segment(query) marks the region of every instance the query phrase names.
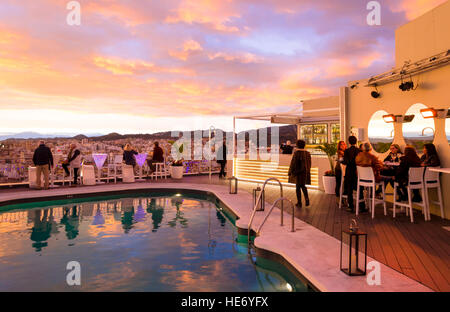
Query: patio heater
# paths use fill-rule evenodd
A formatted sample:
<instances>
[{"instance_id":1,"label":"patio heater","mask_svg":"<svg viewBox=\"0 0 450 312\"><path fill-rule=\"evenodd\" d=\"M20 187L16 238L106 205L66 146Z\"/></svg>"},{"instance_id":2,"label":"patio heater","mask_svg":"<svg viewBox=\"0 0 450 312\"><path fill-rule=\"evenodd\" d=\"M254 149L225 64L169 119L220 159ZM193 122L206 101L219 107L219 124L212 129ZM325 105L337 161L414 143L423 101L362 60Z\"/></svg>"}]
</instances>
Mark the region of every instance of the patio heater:
<instances>
[{"instance_id":1,"label":"patio heater","mask_svg":"<svg viewBox=\"0 0 450 312\"><path fill-rule=\"evenodd\" d=\"M100 181L101 177L101 171L106 160L108 156L107 154L93 154L92 156L97 167L97 180L98 180L97 184L101 184L102 182Z\"/></svg>"},{"instance_id":2,"label":"patio heater","mask_svg":"<svg viewBox=\"0 0 450 312\"><path fill-rule=\"evenodd\" d=\"M136 180L139 181L144 181L146 180L142 178L142 174L143 168L142 168L145 163L148 154L146 153L140 153L136 155L135 156L136 162L140 168L139 175L139 179Z\"/></svg>"},{"instance_id":3,"label":"patio heater","mask_svg":"<svg viewBox=\"0 0 450 312\"><path fill-rule=\"evenodd\" d=\"M359 276L366 275L367 257L367 234L363 232L359 231L356 221L353 219L349 229L342 231L341 236L341 248L340 269L345 273L350 276Z\"/></svg>"}]
</instances>

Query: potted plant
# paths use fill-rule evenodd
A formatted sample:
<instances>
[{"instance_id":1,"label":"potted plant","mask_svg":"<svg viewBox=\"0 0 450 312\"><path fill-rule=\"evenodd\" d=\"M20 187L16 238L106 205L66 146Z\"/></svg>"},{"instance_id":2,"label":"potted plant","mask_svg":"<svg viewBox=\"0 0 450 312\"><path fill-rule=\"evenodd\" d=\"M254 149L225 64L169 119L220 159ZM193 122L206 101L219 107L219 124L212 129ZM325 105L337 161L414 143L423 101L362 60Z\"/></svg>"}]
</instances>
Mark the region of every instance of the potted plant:
<instances>
[{"instance_id":1,"label":"potted plant","mask_svg":"<svg viewBox=\"0 0 450 312\"><path fill-rule=\"evenodd\" d=\"M175 179L182 179L183 177L184 169L183 162L183 158L181 158L181 156L184 150L184 145L178 146L176 142L172 141L168 142L172 144L172 155L173 154L176 154L171 156L175 159L174 160L170 167L170 173L172 178ZM174 153L173 152L174 150L176 152Z\"/></svg>"},{"instance_id":2,"label":"potted plant","mask_svg":"<svg viewBox=\"0 0 450 312\"><path fill-rule=\"evenodd\" d=\"M323 177L323 181L324 189L326 194L335 194L336 180L334 166L334 160L337 153L337 144L336 144L325 143L317 148L324 152L327 156L329 161L331 170L325 172L324 176Z\"/></svg>"},{"instance_id":3,"label":"potted plant","mask_svg":"<svg viewBox=\"0 0 450 312\"><path fill-rule=\"evenodd\" d=\"M183 178L184 168L182 159L177 161L175 161L171 164L170 169L171 177L174 179L181 179Z\"/></svg>"}]
</instances>

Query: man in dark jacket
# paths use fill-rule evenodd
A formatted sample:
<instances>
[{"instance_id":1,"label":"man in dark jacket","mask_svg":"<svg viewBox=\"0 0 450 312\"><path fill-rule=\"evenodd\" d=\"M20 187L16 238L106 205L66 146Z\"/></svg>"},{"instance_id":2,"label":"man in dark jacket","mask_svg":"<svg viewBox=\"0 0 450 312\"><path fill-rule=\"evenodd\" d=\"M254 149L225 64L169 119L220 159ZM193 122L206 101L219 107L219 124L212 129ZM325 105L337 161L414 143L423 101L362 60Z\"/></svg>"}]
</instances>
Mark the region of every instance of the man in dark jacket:
<instances>
[{"instance_id":1,"label":"man in dark jacket","mask_svg":"<svg viewBox=\"0 0 450 312\"><path fill-rule=\"evenodd\" d=\"M45 142L41 140L39 147L35 151L33 157L33 162L36 168L36 184L38 189L41 189L41 174L44 174L44 189L48 189L49 185L49 178L50 166L53 167L53 157L50 149L46 145L45 147Z\"/></svg>"},{"instance_id":2,"label":"man in dark jacket","mask_svg":"<svg viewBox=\"0 0 450 312\"><path fill-rule=\"evenodd\" d=\"M147 160L147 163L151 170L151 172L154 172L156 169L156 163L164 163L164 153L163 149L159 146L159 142L154 142L154 146L152 159Z\"/></svg>"},{"instance_id":3,"label":"man in dark jacket","mask_svg":"<svg viewBox=\"0 0 450 312\"><path fill-rule=\"evenodd\" d=\"M216 157L216 161L220 164L221 168L219 175L219 179L225 178L226 174L225 173L225 168L227 161L227 150L225 141L224 141L222 146L218 149Z\"/></svg>"},{"instance_id":4,"label":"man in dark jacket","mask_svg":"<svg viewBox=\"0 0 450 312\"><path fill-rule=\"evenodd\" d=\"M350 136L349 141L350 147L345 150L343 164L346 165L346 169L344 183L345 188L348 201L349 211L354 212L353 192L357 187L357 173L356 156L360 153L360 149L356 146L357 142L357 138L354 136ZM360 210L365 211L365 207L361 205Z\"/></svg>"}]
</instances>

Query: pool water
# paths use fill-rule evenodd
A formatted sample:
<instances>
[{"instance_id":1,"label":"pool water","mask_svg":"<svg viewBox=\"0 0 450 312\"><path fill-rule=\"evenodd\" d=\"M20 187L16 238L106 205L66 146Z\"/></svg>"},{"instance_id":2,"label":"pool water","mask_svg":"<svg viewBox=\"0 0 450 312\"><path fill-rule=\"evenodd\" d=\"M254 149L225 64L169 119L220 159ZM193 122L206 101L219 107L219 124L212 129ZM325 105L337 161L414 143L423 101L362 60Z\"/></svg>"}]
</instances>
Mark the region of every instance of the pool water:
<instances>
[{"instance_id":1,"label":"pool water","mask_svg":"<svg viewBox=\"0 0 450 312\"><path fill-rule=\"evenodd\" d=\"M306 286L284 267L266 259L256 259L248 254L247 246L236 242L237 234L233 219L224 207L220 207L214 200L178 194L157 195L141 194L100 200L94 198L77 202L51 203L44 207L40 204L22 205L0 213L0 291L224 291L248 292L253 291L307 291ZM80 285L69 286L66 280L67 275L72 273L73 268L67 269L67 263L77 261L80 265Z\"/></svg>"}]
</instances>

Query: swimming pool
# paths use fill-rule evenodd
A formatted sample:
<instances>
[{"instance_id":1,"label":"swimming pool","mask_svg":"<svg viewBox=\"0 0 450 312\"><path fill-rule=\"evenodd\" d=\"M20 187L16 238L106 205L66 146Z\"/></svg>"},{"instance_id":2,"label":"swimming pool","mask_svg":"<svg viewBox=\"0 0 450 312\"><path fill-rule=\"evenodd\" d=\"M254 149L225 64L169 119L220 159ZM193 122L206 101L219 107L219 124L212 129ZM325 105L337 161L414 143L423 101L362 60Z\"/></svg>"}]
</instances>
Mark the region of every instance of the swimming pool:
<instances>
[{"instance_id":1,"label":"swimming pool","mask_svg":"<svg viewBox=\"0 0 450 312\"><path fill-rule=\"evenodd\" d=\"M154 192L28 204L0 207L0 291L218 291L222 292L235 291L239 292L264 291L307 291L307 286L282 265L266 259L249 256L247 246L237 242L237 232L234 226L235 217L227 208L221 205L217 199L207 195L178 193L172 192L158 193ZM72 271L67 269L67 264L73 260L80 264L81 285L69 286L65 277Z\"/></svg>"}]
</instances>

